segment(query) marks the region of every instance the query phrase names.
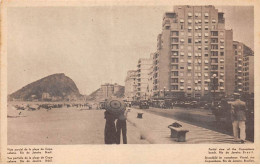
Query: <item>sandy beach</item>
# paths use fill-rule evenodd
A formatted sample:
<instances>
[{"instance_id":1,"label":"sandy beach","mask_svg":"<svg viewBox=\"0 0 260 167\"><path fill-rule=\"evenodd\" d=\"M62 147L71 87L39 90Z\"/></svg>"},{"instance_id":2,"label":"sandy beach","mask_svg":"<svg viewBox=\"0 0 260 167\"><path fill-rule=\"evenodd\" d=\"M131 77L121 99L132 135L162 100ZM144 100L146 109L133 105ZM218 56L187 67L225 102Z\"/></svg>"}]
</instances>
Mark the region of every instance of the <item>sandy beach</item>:
<instances>
[{"instance_id":1,"label":"sandy beach","mask_svg":"<svg viewBox=\"0 0 260 167\"><path fill-rule=\"evenodd\" d=\"M73 107L69 108L54 108L50 110L43 109L35 110L36 111L16 110L13 104L8 104L8 144L13 145L63 145L86 144L104 144L104 126L105 128L104 110L88 110L80 108ZM140 134L136 127L135 127L129 123L127 124L128 144L138 144L149 143L146 141L140 139Z\"/></svg>"}]
</instances>

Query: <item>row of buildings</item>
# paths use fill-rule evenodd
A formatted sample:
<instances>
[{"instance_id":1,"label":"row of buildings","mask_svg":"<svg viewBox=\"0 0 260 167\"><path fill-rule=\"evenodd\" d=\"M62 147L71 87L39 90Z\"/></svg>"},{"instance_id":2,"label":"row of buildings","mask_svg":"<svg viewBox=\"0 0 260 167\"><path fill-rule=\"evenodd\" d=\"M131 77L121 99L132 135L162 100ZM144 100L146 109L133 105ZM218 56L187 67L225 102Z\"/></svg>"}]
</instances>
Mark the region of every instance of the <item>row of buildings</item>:
<instances>
[{"instance_id":1,"label":"row of buildings","mask_svg":"<svg viewBox=\"0 0 260 167\"><path fill-rule=\"evenodd\" d=\"M165 12L162 23L162 31L157 38L157 48L156 52L152 53L149 58L142 58L138 60L137 69L128 71L125 81L125 97L129 100L147 99L166 98L166 97L173 98L187 97L194 98L207 98L217 95L231 95L235 92L252 94L254 91L254 51L241 42L233 41L233 29L229 30L225 29L225 22L224 13L219 11L213 6L175 6L173 12Z\"/></svg>"},{"instance_id":2,"label":"row of buildings","mask_svg":"<svg viewBox=\"0 0 260 167\"><path fill-rule=\"evenodd\" d=\"M103 100L116 96L121 96L121 95L120 91L121 92L123 87L120 85L116 83L113 84L108 83L102 84L98 90L90 95L91 96L95 96L95 99L98 100L102 101Z\"/></svg>"}]
</instances>

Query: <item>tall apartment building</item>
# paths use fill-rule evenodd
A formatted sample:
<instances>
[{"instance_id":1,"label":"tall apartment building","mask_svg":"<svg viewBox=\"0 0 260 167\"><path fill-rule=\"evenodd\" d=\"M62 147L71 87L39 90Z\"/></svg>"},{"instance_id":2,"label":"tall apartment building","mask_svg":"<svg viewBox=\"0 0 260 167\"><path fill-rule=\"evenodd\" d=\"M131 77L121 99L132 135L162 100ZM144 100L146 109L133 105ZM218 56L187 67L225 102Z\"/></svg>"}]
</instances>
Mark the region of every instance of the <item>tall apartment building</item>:
<instances>
[{"instance_id":1,"label":"tall apartment building","mask_svg":"<svg viewBox=\"0 0 260 167\"><path fill-rule=\"evenodd\" d=\"M136 97L137 85L137 70L130 70L127 72L127 76L125 80L125 98L129 101L137 100L134 98Z\"/></svg>"},{"instance_id":2,"label":"tall apartment building","mask_svg":"<svg viewBox=\"0 0 260 167\"><path fill-rule=\"evenodd\" d=\"M148 85L147 90L148 88L147 92L148 90L148 99L152 99L153 97L153 65L151 65L149 69L148 76ZM152 56L153 56L152 54L151 58L152 60Z\"/></svg>"},{"instance_id":3,"label":"tall apartment building","mask_svg":"<svg viewBox=\"0 0 260 167\"><path fill-rule=\"evenodd\" d=\"M235 92L237 92L241 94L245 93L249 93L250 94L254 92L254 52L248 47L244 44L240 42L236 41L234 41L233 44L233 49L235 62L234 66L235 64Z\"/></svg>"},{"instance_id":4,"label":"tall apartment building","mask_svg":"<svg viewBox=\"0 0 260 167\"><path fill-rule=\"evenodd\" d=\"M152 57L148 58L142 58L138 60L137 71L137 99L148 99L149 92L148 94L149 87L148 85L149 79L149 72L152 65Z\"/></svg>"},{"instance_id":5,"label":"tall apartment building","mask_svg":"<svg viewBox=\"0 0 260 167\"><path fill-rule=\"evenodd\" d=\"M227 84L225 82L227 78L225 71L226 66L227 68L226 59L232 58L232 43L233 39L232 30L225 30L225 22L224 13L220 12L213 6L175 6L173 12L166 12L163 18L162 29L162 33L158 35L157 42L157 51L153 57L153 86L154 96L160 96L160 90L166 89L170 91L170 96L176 97L181 96L194 97L199 98L206 95L210 95L213 90L212 80L214 75L217 84L214 87L216 93L225 94ZM232 88L229 84L227 88Z\"/></svg>"}]
</instances>

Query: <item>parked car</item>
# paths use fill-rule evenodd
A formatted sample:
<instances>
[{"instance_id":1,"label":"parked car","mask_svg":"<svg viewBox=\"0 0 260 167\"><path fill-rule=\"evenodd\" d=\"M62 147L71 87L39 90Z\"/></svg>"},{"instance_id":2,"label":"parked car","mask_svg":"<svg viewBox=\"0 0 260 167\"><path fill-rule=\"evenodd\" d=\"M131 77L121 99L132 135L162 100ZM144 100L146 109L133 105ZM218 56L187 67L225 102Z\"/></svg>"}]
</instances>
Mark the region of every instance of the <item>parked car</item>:
<instances>
[{"instance_id":1,"label":"parked car","mask_svg":"<svg viewBox=\"0 0 260 167\"><path fill-rule=\"evenodd\" d=\"M149 109L149 105L148 101L140 101L139 108L142 109Z\"/></svg>"},{"instance_id":2,"label":"parked car","mask_svg":"<svg viewBox=\"0 0 260 167\"><path fill-rule=\"evenodd\" d=\"M197 101L194 101L190 102L190 107L195 108L196 108L200 105L199 104Z\"/></svg>"}]
</instances>

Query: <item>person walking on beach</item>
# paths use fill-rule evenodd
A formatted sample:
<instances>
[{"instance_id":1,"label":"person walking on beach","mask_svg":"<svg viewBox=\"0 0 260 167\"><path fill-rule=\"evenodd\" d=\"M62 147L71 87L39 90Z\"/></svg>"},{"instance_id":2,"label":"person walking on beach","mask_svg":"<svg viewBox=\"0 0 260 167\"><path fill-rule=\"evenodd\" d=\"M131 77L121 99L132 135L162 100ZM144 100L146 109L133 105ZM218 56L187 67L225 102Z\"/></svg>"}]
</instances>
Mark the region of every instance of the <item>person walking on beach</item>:
<instances>
[{"instance_id":1,"label":"person walking on beach","mask_svg":"<svg viewBox=\"0 0 260 167\"><path fill-rule=\"evenodd\" d=\"M246 138L246 127L245 123L246 119L246 103L240 100L240 94L236 93L234 93L235 102L231 102L231 117L233 129L233 133L235 142L239 142L244 143ZM238 129L240 129L240 138L238 134L239 130Z\"/></svg>"},{"instance_id":2,"label":"person walking on beach","mask_svg":"<svg viewBox=\"0 0 260 167\"><path fill-rule=\"evenodd\" d=\"M127 127L126 122L127 118L127 114L130 110L131 109L126 109L128 110L121 111L117 120L116 125L117 130L116 135L116 144L120 144L121 132L122 130L123 140L123 144L127 144L127 134L126 136L127 131Z\"/></svg>"},{"instance_id":3,"label":"person walking on beach","mask_svg":"<svg viewBox=\"0 0 260 167\"><path fill-rule=\"evenodd\" d=\"M104 115L105 115L106 122L105 127L105 144L115 144L116 142L116 131L115 122L116 116L112 113L108 111L105 111Z\"/></svg>"}]
</instances>

